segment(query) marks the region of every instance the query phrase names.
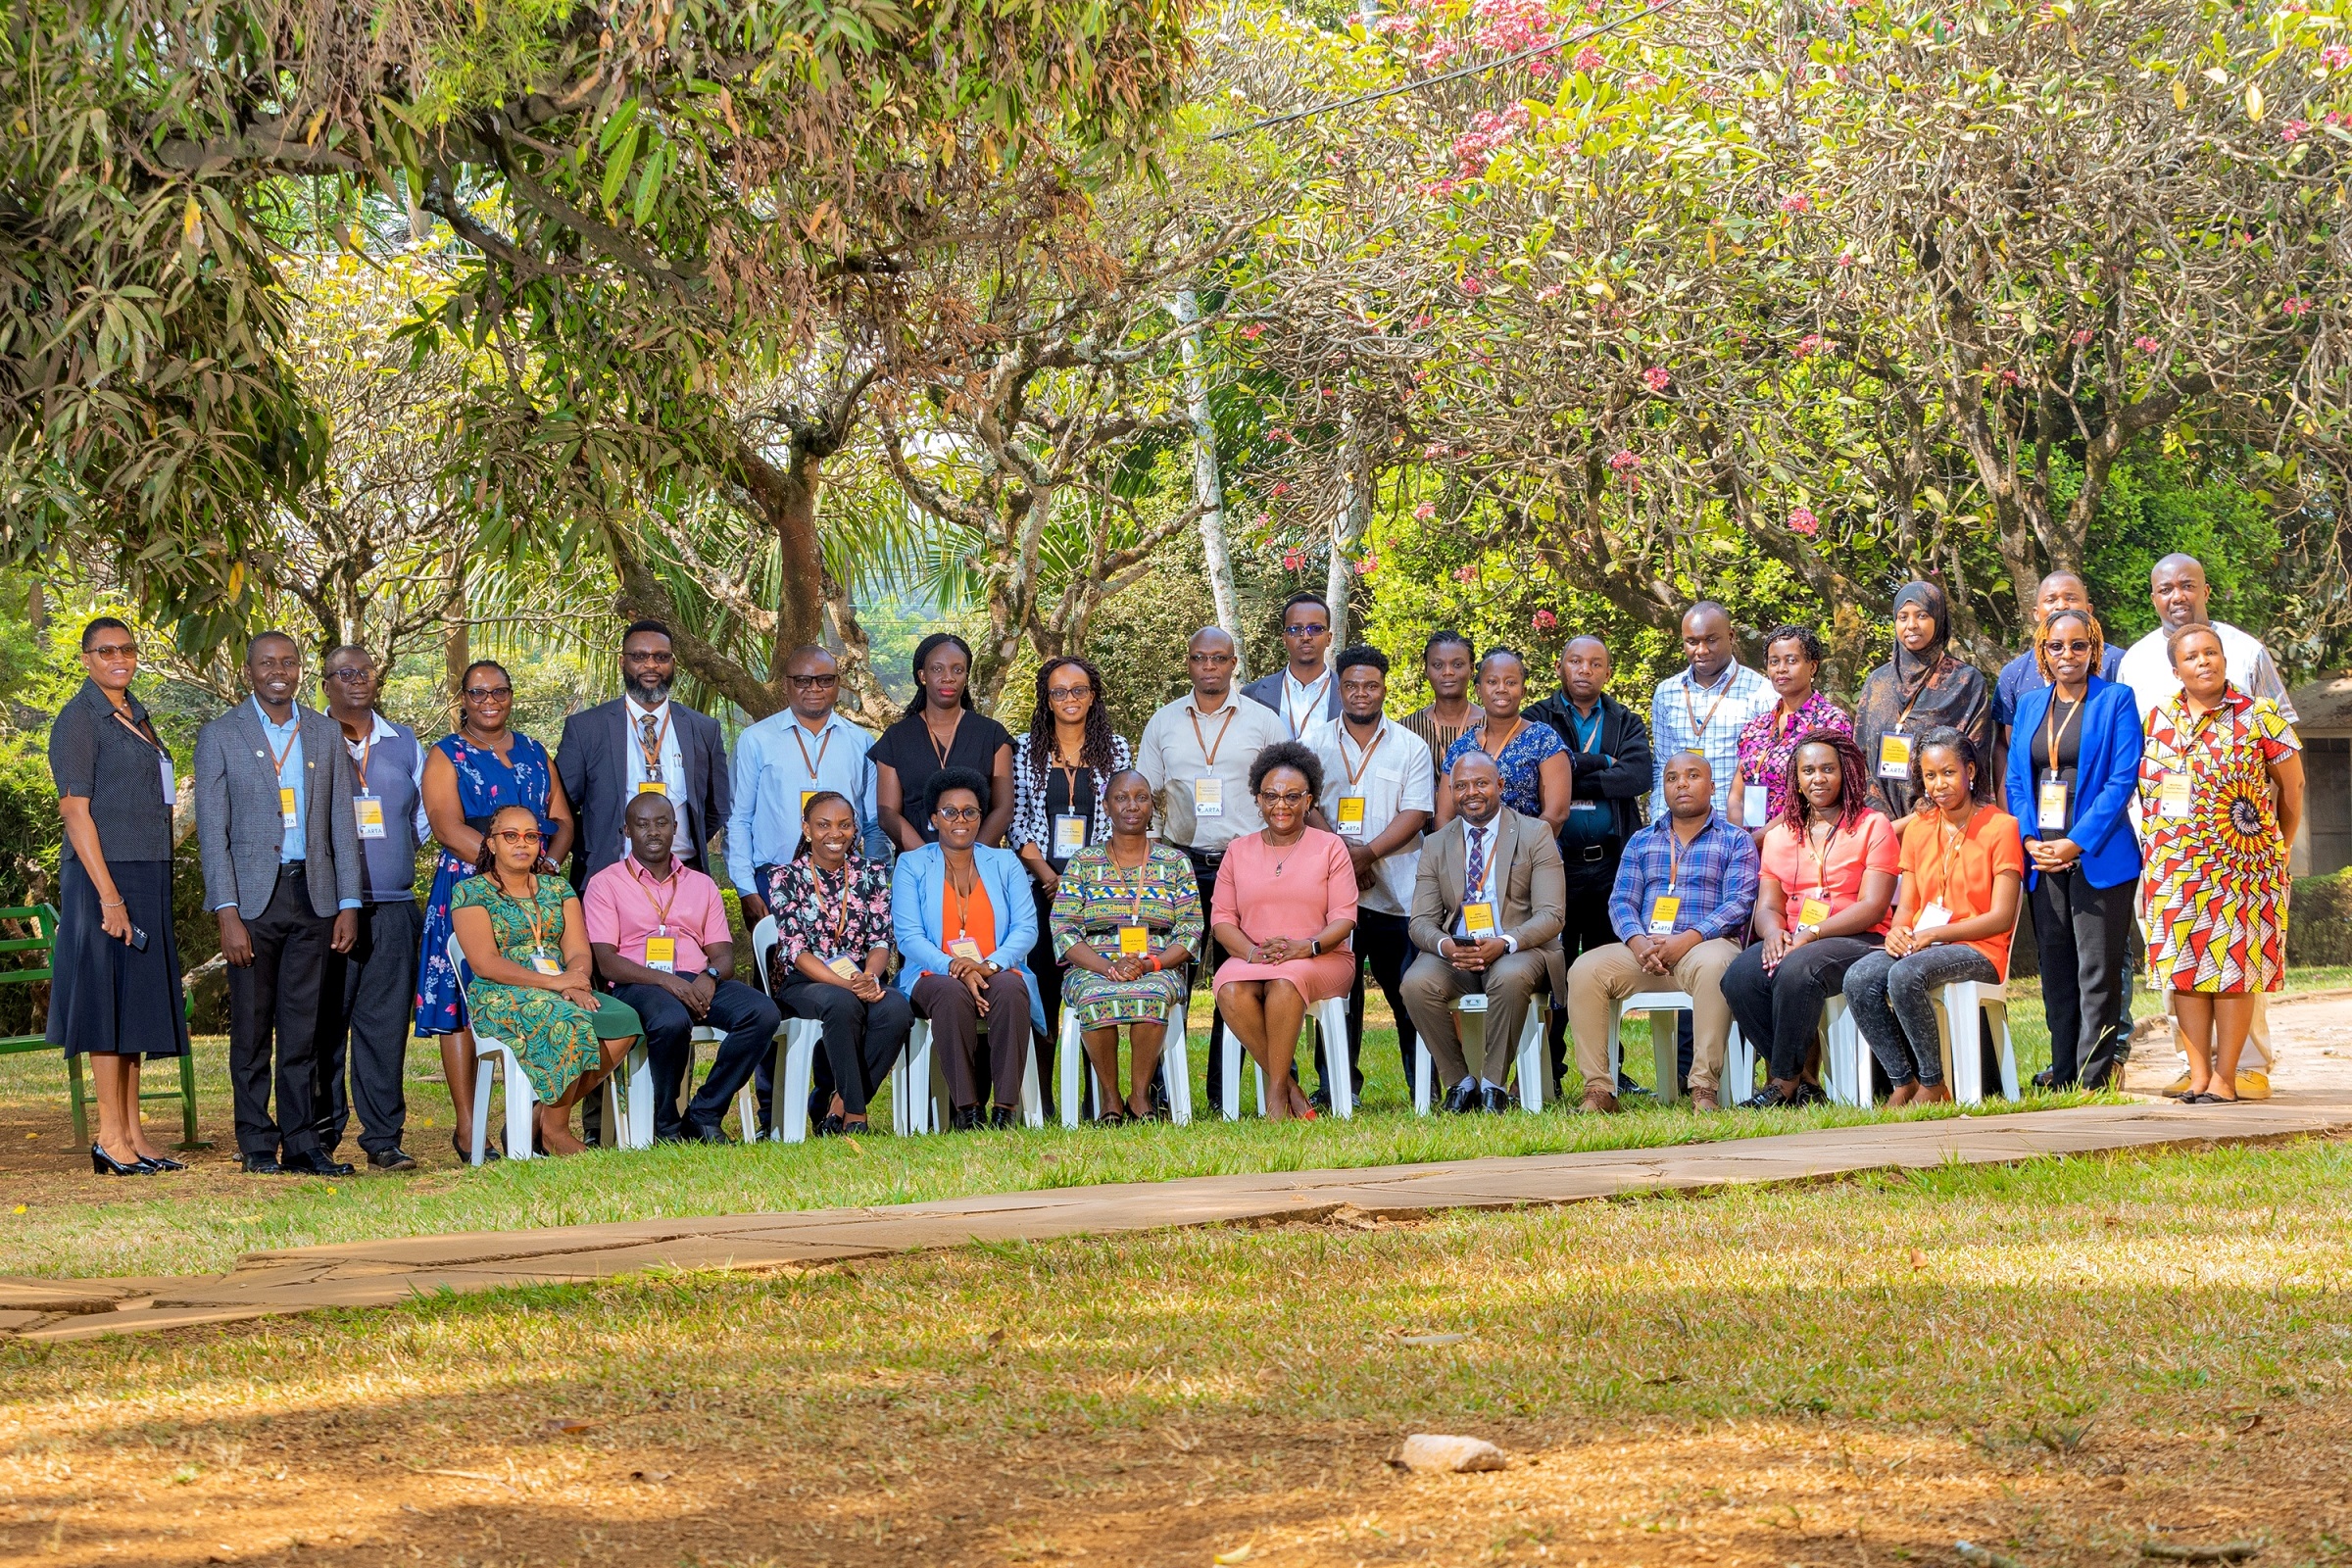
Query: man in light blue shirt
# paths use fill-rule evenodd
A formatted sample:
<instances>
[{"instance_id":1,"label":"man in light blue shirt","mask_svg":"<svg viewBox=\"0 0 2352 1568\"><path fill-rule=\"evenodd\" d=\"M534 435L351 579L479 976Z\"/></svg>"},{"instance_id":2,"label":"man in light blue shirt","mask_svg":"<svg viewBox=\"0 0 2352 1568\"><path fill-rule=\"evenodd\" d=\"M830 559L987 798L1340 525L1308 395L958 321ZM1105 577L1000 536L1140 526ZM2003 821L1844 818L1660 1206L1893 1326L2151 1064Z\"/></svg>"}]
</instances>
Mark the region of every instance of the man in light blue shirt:
<instances>
[{"instance_id":1,"label":"man in light blue shirt","mask_svg":"<svg viewBox=\"0 0 2352 1568\"><path fill-rule=\"evenodd\" d=\"M803 803L808 795L825 790L836 791L853 803L864 855L881 859L889 851L878 825L875 767L867 757L874 737L834 711L839 690L838 662L820 647L796 650L786 662L791 707L746 728L738 739L725 845L727 871L740 896L746 921L755 924L769 912L764 900L767 868L789 861L801 842Z\"/></svg>"}]
</instances>

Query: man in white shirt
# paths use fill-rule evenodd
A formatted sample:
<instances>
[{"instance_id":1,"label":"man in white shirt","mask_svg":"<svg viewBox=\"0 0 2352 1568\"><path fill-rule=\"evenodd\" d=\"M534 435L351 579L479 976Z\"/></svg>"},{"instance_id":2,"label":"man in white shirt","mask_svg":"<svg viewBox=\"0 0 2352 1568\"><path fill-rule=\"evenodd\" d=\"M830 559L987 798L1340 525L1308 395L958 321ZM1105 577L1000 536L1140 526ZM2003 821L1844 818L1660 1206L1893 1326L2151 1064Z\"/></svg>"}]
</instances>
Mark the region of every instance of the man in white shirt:
<instances>
[{"instance_id":1,"label":"man in white shirt","mask_svg":"<svg viewBox=\"0 0 2352 1568\"><path fill-rule=\"evenodd\" d=\"M1436 773L1428 746L1384 713L1388 659L1379 650L1360 646L1344 651L1334 667L1342 704L1342 722L1326 730L1318 749L1325 780L1316 824L1339 834L1350 854L1359 894L1358 920L1350 945L1361 956L1348 1004L1349 1060L1359 1092L1365 991L1363 971L1367 965L1394 1012L1406 1081L1410 1082L1417 1036L1401 996L1401 978L1414 954L1409 935L1409 913L1423 834L1434 820Z\"/></svg>"},{"instance_id":2,"label":"man in white shirt","mask_svg":"<svg viewBox=\"0 0 2352 1568\"><path fill-rule=\"evenodd\" d=\"M2209 617L2210 588L2202 563L2184 554L2171 554L2156 563L2151 571L2151 601L2161 623L2127 650L2117 678L2132 689L2144 727L2153 710L2182 690L2169 656L2169 636L2180 627L2200 622L2211 625L2221 639L2230 682L2252 697L2269 698L2291 723L2298 717L2272 656L2258 639L2234 626ZM2270 1096L2269 1072L2275 1058L2268 1030L2266 998L2258 994L2237 1081L2241 1098L2266 1099ZM2166 1094L2185 1094L2188 1080L2185 1070ZM2176 1027L2173 1044L2185 1061L2185 1049Z\"/></svg>"},{"instance_id":3,"label":"man in white shirt","mask_svg":"<svg viewBox=\"0 0 2352 1568\"><path fill-rule=\"evenodd\" d=\"M1778 695L1764 675L1738 662L1735 632L1727 611L1719 604L1702 600L1684 615L1680 633L1689 665L1657 686L1652 701L1650 730L1652 766L1649 818L1662 821L1669 813L1662 787L1665 760L1684 752L1695 752L1708 759L1714 779L1713 809L1729 815L1729 791L1738 772L1738 740L1746 721L1778 703Z\"/></svg>"},{"instance_id":4,"label":"man in white shirt","mask_svg":"<svg viewBox=\"0 0 2352 1568\"><path fill-rule=\"evenodd\" d=\"M1324 731L1337 724L1343 705L1334 674L1325 661L1331 638L1331 612L1320 597L1309 592L1294 595L1282 610L1282 629L1288 660L1285 669L1245 685L1243 695L1280 713L1289 737L1313 747L1321 745Z\"/></svg>"},{"instance_id":5,"label":"man in white shirt","mask_svg":"<svg viewBox=\"0 0 2352 1568\"><path fill-rule=\"evenodd\" d=\"M1248 783L1250 766L1264 747L1289 738L1280 715L1267 706L1240 699L1231 688L1237 658L1232 637L1213 625L1195 632L1188 649L1188 667L1194 691L1156 710L1141 731L1135 764L1151 785L1158 802L1161 841L1184 853L1193 866L1204 918L1226 849L1235 838L1260 830L1264 825ZM1222 1054L1227 1046L1221 1013L1213 1014L1208 1053L1207 1095L1213 1108L1221 1109ZM1210 953L1193 967L1194 982L1214 970L1217 956Z\"/></svg>"}]
</instances>

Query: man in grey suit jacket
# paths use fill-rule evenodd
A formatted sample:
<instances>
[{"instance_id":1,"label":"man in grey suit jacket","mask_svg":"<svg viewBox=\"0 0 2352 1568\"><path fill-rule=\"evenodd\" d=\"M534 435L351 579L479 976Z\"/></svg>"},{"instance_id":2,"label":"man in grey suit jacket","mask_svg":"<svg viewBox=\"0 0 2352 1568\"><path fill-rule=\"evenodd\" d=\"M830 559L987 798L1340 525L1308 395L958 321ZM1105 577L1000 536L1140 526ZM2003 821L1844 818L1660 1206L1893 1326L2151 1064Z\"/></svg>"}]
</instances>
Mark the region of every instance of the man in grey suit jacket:
<instances>
[{"instance_id":1,"label":"man in grey suit jacket","mask_svg":"<svg viewBox=\"0 0 2352 1568\"><path fill-rule=\"evenodd\" d=\"M1456 817L1423 842L1409 934L1419 955L1400 985L1408 1012L1447 1090L1446 1107L1452 1111L1507 1111L1512 1102L1503 1085L1535 990L1547 984L1556 998L1565 994L1558 941L1565 920L1564 865L1548 826L1502 808L1499 772L1491 757L1473 750L1456 760L1450 779ZM1455 999L1474 992L1489 997L1481 1063L1466 1062L1453 1008Z\"/></svg>"},{"instance_id":2,"label":"man in grey suit jacket","mask_svg":"<svg viewBox=\"0 0 2352 1568\"><path fill-rule=\"evenodd\" d=\"M707 854L710 839L726 825L732 802L732 783L721 727L716 720L670 699L676 666L670 634L660 621L637 621L623 632L621 656L624 696L566 717L554 764L578 821L569 875L575 887L628 854L622 819L628 803L640 791L657 790L669 800L679 819L675 853L690 868L721 875Z\"/></svg>"},{"instance_id":3,"label":"man in grey suit jacket","mask_svg":"<svg viewBox=\"0 0 2352 1568\"><path fill-rule=\"evenodd\" d=\"M1332 638L1332 613L1320 596L1302 592L1293 596L1283 609L1282 627L1288 662L1285 668L1243 686L1242 695L1281 714L1292 739L1317 745L1317 731L1339 722L1343 703L1326 657Z\"/></svg>"},{"instance_id":4,"label":"man in grey suit jacket","mask_svg":"<svg viewBox=\"0 0 2352 1568\"><path fill-rule=\"evenodd\" d=\"M302 668L300 649L289 636L272 630L251 640L243 668L253 697L202 727L195 750L193 786L207 906L218 914L230 1003L230 1067L237 1141L246 1172L348 1175L353 1167L322 1152L318 1131L321 1036L329 1026L323 983L329 953L349 953L357 939L362 876L350 760L335 720L295 704Z\"/></svg>"}]
</instances>

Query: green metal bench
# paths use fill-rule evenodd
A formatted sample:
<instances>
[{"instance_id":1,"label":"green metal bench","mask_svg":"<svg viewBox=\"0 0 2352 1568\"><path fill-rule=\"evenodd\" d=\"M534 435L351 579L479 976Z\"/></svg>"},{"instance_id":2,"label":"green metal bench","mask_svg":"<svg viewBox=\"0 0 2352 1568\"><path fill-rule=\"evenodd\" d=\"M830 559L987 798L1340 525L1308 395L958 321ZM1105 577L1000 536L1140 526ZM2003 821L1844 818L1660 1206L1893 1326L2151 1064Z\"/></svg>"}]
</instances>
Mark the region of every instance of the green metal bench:
<instances>
[{"instance_id":1,"label":"green metal bench","mask_svg":"<svg viewBox=\"0 0 2352 1568\"><path fill-rule=\"evenodd\" d=\"M33 924L37 936L0 939L0 964L16 966L0 967L0 985L30 985L52 980L51 961L60 917L54 906L0 907L0 921L14 920ZM197 1138L196 1100L192 1054L179 1055L177 1088L141 1091L141 1102L177 1100L181 1106L184 1139L178 1147L183 1150L209 1147ZM88 1102L79 1055L66 1057L75 1143L89 1142ZM40 1034L0 1037L0 1055L58 1050ZM24 964L17 955L37 956L37 966Z\"/></svg>"}]
</instances>

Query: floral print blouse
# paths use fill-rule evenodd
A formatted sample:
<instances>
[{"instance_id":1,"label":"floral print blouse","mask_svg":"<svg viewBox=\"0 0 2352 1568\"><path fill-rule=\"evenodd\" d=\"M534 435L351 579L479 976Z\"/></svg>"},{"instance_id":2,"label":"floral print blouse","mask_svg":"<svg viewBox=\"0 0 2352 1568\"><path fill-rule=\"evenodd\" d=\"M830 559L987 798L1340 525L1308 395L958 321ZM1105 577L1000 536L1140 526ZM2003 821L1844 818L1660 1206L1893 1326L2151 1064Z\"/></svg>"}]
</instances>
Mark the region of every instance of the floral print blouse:
<instances>
[{"instance_id":1,"label":"floral print blouse","mask_svg":"<svg viewBox=\"0 0 2352 1568\"><path fill-rule=\"evenodd\" d=\"M883 863L853 852L840 872L826 872L805 854L770 869L765 900L777 922L778 941L770 956L771 992L799 974L794 963L802 953L813 953L821 959L847 956L861 962L871 948L892 946L891 873Z\"/></svg>"},{"instance_id":2,"label":"floral print blouse","mask_svg":"<svg viewBox=\"0 0 2352 1568\"><path fill-rule=\"evenodd\" d=\"M1763 786L1768 792L1766 819L1744 823L1750 831L1768 826L1786 808L1789 783L1788 774L1792 757L1801 738L1819 728L1852 735L1852 720L1826 693L1816 689L1790 715L1784 715L1779 701L1744 724L1738 739L1738 753L1743 784Z\"/></svg>"}]
</instances>

